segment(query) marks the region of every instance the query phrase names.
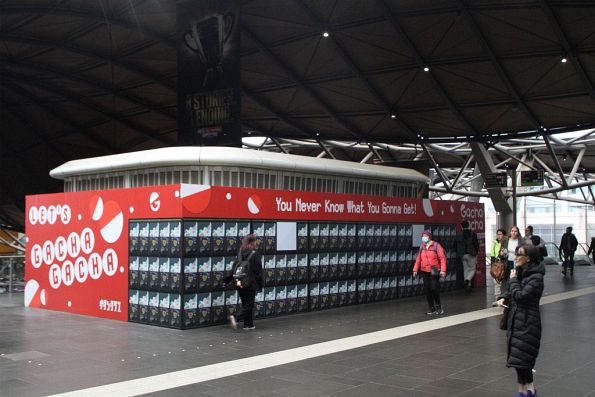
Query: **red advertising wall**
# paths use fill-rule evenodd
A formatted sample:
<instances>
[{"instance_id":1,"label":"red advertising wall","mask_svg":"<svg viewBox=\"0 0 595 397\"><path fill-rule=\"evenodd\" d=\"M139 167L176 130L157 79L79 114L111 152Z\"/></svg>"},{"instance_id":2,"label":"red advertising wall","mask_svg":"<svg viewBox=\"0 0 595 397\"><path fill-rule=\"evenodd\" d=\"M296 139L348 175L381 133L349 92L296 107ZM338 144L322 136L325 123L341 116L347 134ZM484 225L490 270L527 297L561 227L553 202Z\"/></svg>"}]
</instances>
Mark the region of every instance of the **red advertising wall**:
<instances>
[{"instance_id":1,"label":"red advertising wall","mask_svg":"<svg viewBox=\"0 0 595 397\"><path fill-rule=\"evenodd\" d=\"M285 220L366 221L414 223L442 223L459 224L462 219L467 219L480 238L481 244L478 260L476 286L485 285L484 211L483 204L466 202L302 192L182 184L175 185L28 196L26 200L26 228L27 240L25 306L36 307L127 321L128 279L128 219L188 218L219 218Z\"/></svg>"}]
</instances>

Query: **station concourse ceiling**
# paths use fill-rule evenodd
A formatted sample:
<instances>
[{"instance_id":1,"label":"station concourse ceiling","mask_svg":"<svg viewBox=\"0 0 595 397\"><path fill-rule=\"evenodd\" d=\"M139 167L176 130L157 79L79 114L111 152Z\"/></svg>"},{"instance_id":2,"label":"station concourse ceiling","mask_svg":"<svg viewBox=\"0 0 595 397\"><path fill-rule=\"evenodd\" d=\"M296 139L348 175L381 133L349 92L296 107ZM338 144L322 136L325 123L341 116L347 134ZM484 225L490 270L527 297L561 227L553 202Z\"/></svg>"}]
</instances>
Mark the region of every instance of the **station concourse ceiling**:
<instances>
[{"instance_id":1,"label":"station concourse ceiling","mask_svg":"<svg viewBox=\"0 0 595 397\"><path fill-rule=\"evenodd\" d=\"M472 141L489 145L508 140L522 147L525 140L595 127L595 2L583 0L243 0L240 19L241 113L243 136L267 136L271 141L308 140L322 144L333 141L373 146L380 145L448 145ZM50 178L48 172L67 160L177 145L176 0L1 0L0 9L0 224L23 230L24 195L62 191L61 182ZM577 144L588 146L581 154L581 171L587 176L595 171L594 152L588 142L572 141L572 145L552 145L548 137L545 143L551 158L543 161L555 170L556 156L571 155ZM463 167L466 156L448 156L438 151L435 156L442 166ZM337 151L339 158L360 161L366 156L360 151L350 151L347 143ZM417 152L405 151L397 156L400 163L419 158ZM310 155L316 150L306 146L293 152Z\"/></svg>"}]
</instances>

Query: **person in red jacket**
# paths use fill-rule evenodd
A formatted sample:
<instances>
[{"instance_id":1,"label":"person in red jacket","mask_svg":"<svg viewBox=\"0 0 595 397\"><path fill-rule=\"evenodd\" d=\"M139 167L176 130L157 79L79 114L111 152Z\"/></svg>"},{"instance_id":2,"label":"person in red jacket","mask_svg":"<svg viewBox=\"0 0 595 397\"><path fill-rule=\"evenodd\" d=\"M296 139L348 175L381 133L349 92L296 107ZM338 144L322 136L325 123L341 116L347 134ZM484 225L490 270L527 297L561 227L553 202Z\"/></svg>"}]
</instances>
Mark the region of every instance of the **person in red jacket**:
<instances>
[{"instance_id":1,"label":"person in red jacket","mask_svg":"<svg viewBox=\"0 0 595 397\"><path fill-rule=\"evenodd\" d=\"M424 230L422 234L422 243L413 270L413 277L421 276L424 284L424 289L429 307L428 315L442 315L444 312L440 300L440 278L444 278L446 273L446 258L443 247L438 243L432 240L432 234L430 230Z\"/></svg>"}]
</instances>

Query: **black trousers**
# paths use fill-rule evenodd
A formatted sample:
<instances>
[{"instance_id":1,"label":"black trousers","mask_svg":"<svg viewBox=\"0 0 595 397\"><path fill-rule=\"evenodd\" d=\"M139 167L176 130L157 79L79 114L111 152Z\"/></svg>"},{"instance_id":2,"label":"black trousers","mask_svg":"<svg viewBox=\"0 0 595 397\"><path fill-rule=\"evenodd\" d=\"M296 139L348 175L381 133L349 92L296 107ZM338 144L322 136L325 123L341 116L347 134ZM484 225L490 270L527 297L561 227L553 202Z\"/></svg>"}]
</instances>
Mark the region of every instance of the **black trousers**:
<instances>
[{"instance_id":1,"label":"black trousers","mask_svg":"<svg viewBox=\"0 0 595 397\"><path fill-rule=\"evenodd\" d=\"M503 294L508 291L508 287L510 275L511 270L514 268L514 261L509 261L509 260L506 262L508 266L506 266L504 278L501 282L501 294Z\"/></svg>"},{"instance_id":2,"label":"black trousers","mask_svg":"<svg viewBox=\"0 0 595 397\"><path fill-rule=\"evenodd\" d=\"M463 288L465 284L464 281L464 272L462 260L462 257L456 257L455 262L456 282L456 289Z\"/></svg>"},{"instance_id":3,"label":"black trousers","mask_svg":"<svg viewBox=\"0 0 595 397\"><path fill-rule=\"evenodd\" d=\"M420 273L424 286L424 290L428 304L429 308L434 308L438 305L440 305L440 287L439 276L432 276L429 272L425 272L421 271Z\"/></svg>"},{"instance_id":4,"label":"black trousers","mask_svg":"<svg viewBox=\"0 0 595 397\"><path fill-rule=\"evenodd\" d=\"M517 376L517 383L522 384L524 384L533 383L533 374L532 369L526 369L516 368Z\"/></svg>"},{"instance_id":5,"label":"black trousers","mask_svg":"<svg viewBox=\"0 0 595 397\"><path fill-rule=\"evenodd\" d=\"M566 272L568 267L570 267L571 274L572 272L573 274L574 266L574 256L575 252L573 251L569 251L571 252L563 252L563 264L564 272Z\"/></svg>"},{"instance_id":6,"label":"black trousers","mask_svg":"<svg viewBox=\"0 0 595 397\"><path fill-rule=\"evenodd\" d=\"M242 288L238 290L242 306L242 309L240 313L236 318L237 321L243 321L244 327L253 327L253 309L254 309L256 290L249 288Z\"/></svg>"}]
</instances>

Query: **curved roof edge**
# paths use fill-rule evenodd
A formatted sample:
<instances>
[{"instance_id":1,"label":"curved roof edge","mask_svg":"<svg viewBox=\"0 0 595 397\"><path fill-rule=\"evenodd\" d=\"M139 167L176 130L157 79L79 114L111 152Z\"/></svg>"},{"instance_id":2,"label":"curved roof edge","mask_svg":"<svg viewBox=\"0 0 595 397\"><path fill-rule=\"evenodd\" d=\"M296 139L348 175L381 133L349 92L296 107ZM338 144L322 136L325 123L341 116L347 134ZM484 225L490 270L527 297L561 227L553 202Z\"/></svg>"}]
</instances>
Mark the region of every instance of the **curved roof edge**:
<instances>
[{"instance_id":1,"label":"curved roof edge","mask_svg":"<svg viewBox=\"0 0 595 397\"><path fill-rule=\"evenodd\" d=\"M417 171L412 169L381 166L337 160L278 153L231 147L200 147L184 146L182 147L170 147L112 155L69 161L50 171L50 177L63 180L70 177L136 170L161 167L182 166L220 166L245 167L325 174L343 175L343 176L428 183L430 179Z\"/></svg>"}]
</instances>

